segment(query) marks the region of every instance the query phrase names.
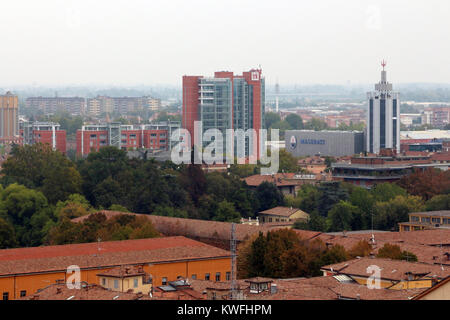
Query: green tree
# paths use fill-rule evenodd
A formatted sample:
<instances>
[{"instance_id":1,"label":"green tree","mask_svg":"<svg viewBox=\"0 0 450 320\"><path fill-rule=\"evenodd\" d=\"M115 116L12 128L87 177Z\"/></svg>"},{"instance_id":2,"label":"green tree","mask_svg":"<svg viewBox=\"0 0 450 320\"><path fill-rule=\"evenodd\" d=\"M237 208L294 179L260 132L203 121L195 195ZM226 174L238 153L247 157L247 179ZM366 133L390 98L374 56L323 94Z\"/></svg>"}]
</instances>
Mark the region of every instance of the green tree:
<instances>
[{"instance_id":1,"label":"green tree","mask_svg":"<svg viewBox=\"0 0 450 320\"><path fill-rule=\"evenodd\" d=\"M374 223L376 228L382 230L398 230L398 223L408 221L409 217L408 213L413 212L418 212L423 210L424 206L423 201L420 197L416 196L398 196L386 202L377 202L374 208Z\"/></svg>"},{"instance_id":2,"label":"green tree","mask_svg":"<svg viewBox=\"0 0 450 320\"><path fill-rule=\"evenodd\" d=\"M4 219L0 218L0 249L12 248L16 247L18 243L17 243L15 235L14 228L11 224L4 220Z\"/></svg>"},{"instance_id":3,"label":"green tree","mask_svg":"<svg viewBox=\"0 0 450 320\"><path fill-rule=\"evenodd\" d=\"M271 128L273 124L278 122L281 121L281 120L280 116L276 113L270 112L266 112L265 115L265 128L269 129L270 128Z\"/></svg>"},{"instance_id":4,"label":"green tree","mask_svg":"<svg viewBox=\"0 0 450 320\"><path fill-rule=\"evenodd\" d=\"M426 211L431 211L450 210L450 194L446 194L444 195L436 195L426 202Z\"/></svg>"},{"instance_id":5,"label":"green tree","mask_svg":"<svg viewBox=\"0 0 450 320\"><path fill-rule=\"evenodd\" d=\"M331 182L326 182L321 184L318 188L319 194L318 198L317 209L320 215L326 217L328 213L335 204L342 200L347 200L349 195L346 189L342 188L340 182L333 181Z\"/></svg>"},{"instance_id":6,"label":"green tree","mask_svg":"<svg viewBox=\"0 0 450 320\"><path fill-rule=\"evenodd\" d=\"M383 202L391 200L398 196L406 196L407 194L406 190L399 186L393 183L381 183L383 184L378 184L373 188L371 189L371 193L375 200L377 201L381 201Z\"/></svg>"},{"instance_id":7,"label":"green tree","mask_svg":"<svg viewBox=\"0 0 450 320\"><path fill-rule=\"evenodd\" d=\"M286 115L285 121L289 124L291 128L295 130L300 130L304 128L302 119L299 115L292 113L287 116Z\"/></svg>"},{"instance_id":8,"label":"green tree","mask_svg":"<svg viewBox=\"0 0 450 320\"><path fill-rule=\"evenodd\" d=\"M239 222L241 218L241 216L235 209L233 204L225 200L224 200L218 204L218 206L216 214L213 219L217 221L232 222Z\"/></svg>"},{"instance_id":9,"label":"green tree","mask_svg":"<svg viewBox=\"0 0 450 320\"><path fill-rule=\"evenodd\" d=\"M387 243L386 243L383 247L378 250L377 258L385 258L399 260L406 260L412 262L416 262L418 261L417 256L410 252L406 251L402 251L400 247L398 245L394 245Z\"/></svg>"},{"instance_id":10,"label":"green tree","mask_svg":"<svg viewBox=\"0 0 450 320\"><path fill-rule=\"evenodd\" d=\"M41 244L47 230L47 224L54 220L53 212L48 206L47 200L41 192L29 189L24 186L16 184L11 184L1 192L0 199L0 217L13 225L18 243L22 246L37 246Z\"/></svg>"},{"instance_id":11,"label":"green tree","mask_svg":"<svg viewBox=\"0 0 450 320\"><path fill-rule=\"evenodd\" d=\"M341 231L358 230L360 226L358 221L354 221L359 219L361 214L358 208L350 203L346 201L340 201L330 210L328 214L328 218L330 222L330 231Z\"/></svg>"},{"instance_id":12,"label":"green tree","mask_svg":"<svg viewBox=\"0 0 450 320\"><path fill-rule=\"evenodd\" d=\"M258 201L259 205L258 212L273 208L279 206L283 206L284 202L283 194L278 189L275 184L267 182L263 182L257 187L256 192L256 197Z\"/></svg>"},{"instance_id":13,"label":"green tree","mask_svg":"<svg viewBox=\"0 0 450 320\"><path fill-rule=\"evenodd\" d=\"M279 171L277 172L284 173L296 173L300 171L300 167L298 165L298 159L284 149L280 149L282 150L279 150Z\"/></svg>"},{"instance_id":14,"label":"green tree","mask_svg":"<svg viewBox=\"0 0 450 320\"><path fill-rule=\"evenodd\" d=\"M81 192L81 177L73 163L58 151L53 151L50 146L38 143L33 145L17 146L13 148L11 155L3 165L3 171L2 184L7 185L13 183L21 184L29 188L35 188L44 193L49 202L53 204L60 200L64 200L71 194Z\"/></svg>"}]
</instances>

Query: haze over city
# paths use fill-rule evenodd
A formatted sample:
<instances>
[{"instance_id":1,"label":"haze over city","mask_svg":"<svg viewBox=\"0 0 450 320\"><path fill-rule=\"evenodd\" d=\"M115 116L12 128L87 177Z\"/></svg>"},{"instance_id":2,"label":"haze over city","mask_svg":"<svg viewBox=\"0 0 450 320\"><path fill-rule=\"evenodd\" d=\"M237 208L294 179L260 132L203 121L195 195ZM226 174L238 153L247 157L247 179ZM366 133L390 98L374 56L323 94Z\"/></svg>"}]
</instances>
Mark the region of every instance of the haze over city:
<instances>
[{"instance_id":1,"label":"haze over city","mask_svg":"<svg viewBox=\"0 0 450 320\"><path fill-rule=\"evenodd\" d=\"M341 1L323 0L311 2L285 1L139 1L50 1L19 1L2 2L2 16L0 20L3 48L0 52L0 85L10 87L21 85L87 85L91 84L118 85L181 85L181 76L185 74L212 75L215 70L230 70L238 73L261 65L269 86L278 80L280 84L350 84L373 83L379 76L381 58L387 60L388 79L398 83L450 83L450 45L448 41L450 2L434 0L428 1L360 1L355 0Z\"/></svg>"}]
</instances>

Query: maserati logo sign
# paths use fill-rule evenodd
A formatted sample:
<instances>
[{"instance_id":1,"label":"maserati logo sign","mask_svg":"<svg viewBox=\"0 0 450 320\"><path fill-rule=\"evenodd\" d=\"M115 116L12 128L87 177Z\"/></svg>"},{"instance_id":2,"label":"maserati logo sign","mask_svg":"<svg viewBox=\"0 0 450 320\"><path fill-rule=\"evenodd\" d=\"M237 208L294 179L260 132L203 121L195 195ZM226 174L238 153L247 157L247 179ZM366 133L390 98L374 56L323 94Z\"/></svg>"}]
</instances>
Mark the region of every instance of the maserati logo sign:
<instances>
[{"instance_id":1,"label":"maserati logo sign","mask_svg":"<svg viewBox=\"0 0 450 320\"><path fill-rule=\"evenodd\" d=\"M291 136L290 141L290 145L291 149L295 149L297 145L297 140L295 136Z\"/></svg>"}]
</instances>

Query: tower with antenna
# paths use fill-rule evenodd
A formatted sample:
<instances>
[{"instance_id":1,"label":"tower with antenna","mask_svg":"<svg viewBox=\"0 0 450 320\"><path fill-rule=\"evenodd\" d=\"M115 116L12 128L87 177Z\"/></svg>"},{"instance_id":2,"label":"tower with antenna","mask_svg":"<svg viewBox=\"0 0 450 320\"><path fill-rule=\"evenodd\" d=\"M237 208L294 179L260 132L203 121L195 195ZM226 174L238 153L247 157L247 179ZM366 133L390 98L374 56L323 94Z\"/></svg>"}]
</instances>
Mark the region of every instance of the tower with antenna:
<instances>
[{"instance_id":1,"label":"tower with antenna","mask_svg":"<svg viewBox=\"0 0 450 320\"><path fill-rule=\"evenodd\" d=\"M278 114L279 110L279 93L280 89L279 87L278 78L275 86L275 91L276 95L275 100L275 110Z\"/></svg>"},{"instance_id":2,"label":"tower with antenna","mask_svg":"<svg viewBox=\"0 0 450 320\"><path fill-rule=\"evenodd\" d=\"M367 93L368 101L366 147L366 152L378 154L381 149L392 149L399 153L400 149L400 93L394 92L392 84L387 81L387 73L385 69L387 62L383 59L381 63L382 68L381 75L381 79L379 83L375 84L375 91Z\"/></svg>"}]
</instances>

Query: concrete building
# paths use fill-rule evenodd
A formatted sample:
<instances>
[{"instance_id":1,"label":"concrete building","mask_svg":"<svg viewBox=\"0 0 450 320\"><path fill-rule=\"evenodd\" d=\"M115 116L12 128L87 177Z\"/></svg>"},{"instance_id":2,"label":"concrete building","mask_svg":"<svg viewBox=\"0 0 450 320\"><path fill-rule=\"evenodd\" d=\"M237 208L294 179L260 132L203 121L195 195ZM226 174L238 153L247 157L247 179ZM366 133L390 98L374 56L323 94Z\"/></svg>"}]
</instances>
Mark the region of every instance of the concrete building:
<instances>
[{"instance_id":1,"label":"concrete building","mask_svg":"<svg viewBox=\"0 0 450 320\"><path fill-rule=\"evenodd\" d=\"M383 68L381 72L381 81L375 85L375 91L367 93L368 101L367 123L366 146L366 151L372 153L378 154L380 150L386 148L395 149L400 153L400 106L399 93L393 91L391 83L387 82L387 75L384 69L386 64L383 60L382 64Z\"/></svg>"},{"instance_id":2,"label":"concrete building","mask_svg":"<svg viewBox=\"0 0 450 320\"><path fill-rule=\"evenodd\" d=\"M9 91L4 95L0 95L0 143L16 143L20 141L19 132L18 102L18 97L10 92Z\"/></svg>"},{"instance_id":3,"label":"concrete building","mask_svg":"<svg viewBox=\"0 0 450 320\"><path fill-rule=\"evenodd\" d=\"M415 231L421 230L436 229L442 229L440 228L450 229L450 210L442 210L444 211L439 211L417 212L409 213L409 221L405 222L399 223L399 228L400 232Z\"/></svg>"},{"instance_id":4,"label":"concrete building","mask_svg":"<svg viewBox=\"0 0 450 320\"><path fill-rule=\"evenodd\" d=\"M448 154L434 154L430 155L426 153L417 152L397 154L389 149L382 149L380 155L376 156L373 155L361 157L352 157L350 163L342 162L332 163L332 170L333 180L343 181L363 187L370 188L376 184L388 182L394 182L399 180L404 176L413 173L415 169L424 170L430 168L436 168L445 171L449 168Z\"/></svg>"},{"instance_id":5,"label":"concrete building","mask_svg":"<svg viewBox=\"0 0 450 320\"><path fill-rule=\"evenodd\" d=\"M86 102L85 98L79 97L29 97L26 101L26 107L42 111L45 114L53 114L57 112L67 112L73 115L80 115L85 114L86 110Z\"/></svg>"},{"instance_id":6,"label":"concrete building","mask_svg":"<svg viewBox=\"0 0 450 320\"><path fill-rule=\"evenodd\" d=\"M20 122L20 134L23 139L23 144L33 144L38 143L49 144L53 150L58 150L63 153L66 153L66 131L60 129L60 124L51 122Z\"/></svg>"},{"instance_id":7,"label":"concrete building","mask_svg":"<svg viewBox=\"0 0 450 320\"><path fill-rule=\"evenodd\" d=\"M205 78L201 76L183 76L183 94L182 117L182 127L188 130L191 136L191 145L196 144L198 140L194 142L194 122L199 120L202 124L202 133L209 129L217 129L221 131L223 136L223 146L225 151L226 141L226 129L242 129L245 131L249 129L255 129L259 136L259 129L262 129L264 125L265 101L265 80L260 69L253 69L238 76L233 74L233 72L216 72L213 78ZM252 148L251 141L248 136L245 140L245 155L254 154L249 150ZM253 146L259 153L259 138L253 142Z\"/></svg>"},{"instance_id":8,"label":"concrete building","mask_svg":"<svg viewBox=\"0 0 450 320\"><path fill-rule=\"evenodd\" d=\"M295 157L321 155L319 156L332 156L337 157L358 154L364 151L364 133L355 131L323 131L301 130L287 130L285 134L285 149Z\"/></svg>"},{"instance_id":9,"label":"concrete building","mask_svg":"<svg viewBox=\"0 0 450 320\"><path fill-rule=\"evenodd\" d=\"M173 131L180 127L180 122L163 122L140 125L122 125L119 123L112 123L89 125L83 125L81 130L77 130L76 136L77 144L77 155L86 156L92 151L98 151L101 147L108 146L115 146L120 149L127 150L147 149L152 150L171 150L172 146L175 142L170 139Z\"/></svg>"}]
</instances>

